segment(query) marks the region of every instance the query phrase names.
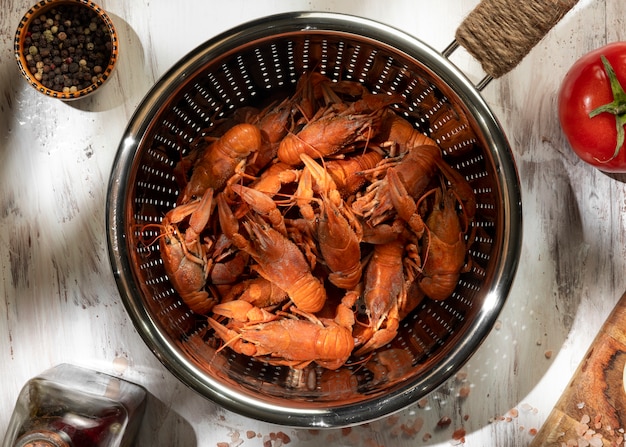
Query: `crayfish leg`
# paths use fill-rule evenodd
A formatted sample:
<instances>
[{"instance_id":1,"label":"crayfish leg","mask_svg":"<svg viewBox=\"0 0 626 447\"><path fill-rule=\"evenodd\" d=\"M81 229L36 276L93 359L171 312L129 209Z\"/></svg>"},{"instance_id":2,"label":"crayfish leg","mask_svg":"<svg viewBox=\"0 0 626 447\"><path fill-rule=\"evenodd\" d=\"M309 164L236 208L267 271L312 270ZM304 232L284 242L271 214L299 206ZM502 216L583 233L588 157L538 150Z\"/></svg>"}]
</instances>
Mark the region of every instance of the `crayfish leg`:
<instances>
[{"instance_id":1,"label":"crayfish leg","mask_svg":"<svg viewBox=\"0 0 626 447\"><path fill-rule=\"evenodd\" d=\"M236 352L244 355L253 356L257 355L257 350L254 345L243 340L241 334L226 327L218 322L214 319L209 317L207 321L218 337L224 341L224 345L219 348L218 352L228 346Z\"/></svg>"},{"instance_id":2,"label":"crayfish leg","mask_svg":"<svg viewBox=\"0 0 626 447\"><path fill-rule=\"evenodd\" d=\"M234 300L224 303L216 304L213 308L213 313L222 316L241 322L248 323L256 323L272 321L278 318L278 316L264 309L259 308L246 301L240 300Z\"/></svg>"},{"instance_id":3,"label":"crayfish leg","mask_svg":"<svg viewBox=\"0 0 626 447\"><path fill-rule=\"evenodd\" d=\"M424 234L425 225L421 216L418 212L417 206L413 198L409 195L398 174L394 168L387 169L387 176L389 183L389 195L394 208L402 220L408 223L419 239Z\"/></svg>"},{"instance_id":4,"label":"crayfish leg","mask_svg":"<svg viewBox=\"0 0 626 447\"><path fill-rule=\"evenodd\" d=\"M370 330L371 337L354 353L358 356L363 355L382 347L388 344L396 337L399 326L399 321L398 306L396 305L391 309L386 318L384 327L377 329Z\"/></svg>"}]
</instances>

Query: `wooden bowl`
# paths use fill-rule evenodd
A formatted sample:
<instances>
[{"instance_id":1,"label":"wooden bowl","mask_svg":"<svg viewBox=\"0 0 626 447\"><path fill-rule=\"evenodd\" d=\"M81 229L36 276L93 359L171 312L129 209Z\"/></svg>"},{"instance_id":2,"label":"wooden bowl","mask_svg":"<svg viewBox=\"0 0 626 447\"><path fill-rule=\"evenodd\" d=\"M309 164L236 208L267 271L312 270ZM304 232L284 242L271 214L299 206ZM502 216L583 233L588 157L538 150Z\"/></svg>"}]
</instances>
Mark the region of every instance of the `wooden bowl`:
<instances>
[{"instance_id":1,"label":"wooden bowl","mask_svg":"<svg viewBox=\"0 0 626 447\"><path fill-rule=\"evenodd\" d=\"M84 97L96 91L108 80L115 67L118 57L118 37L111 19L101 7L89 0L41 0L26 12L18 25L14 41L14 52L19 69L28 83L44 95L63 100L72 100ZM46 21L40 23L45 16Z\"/></svg>"}]
</instances>

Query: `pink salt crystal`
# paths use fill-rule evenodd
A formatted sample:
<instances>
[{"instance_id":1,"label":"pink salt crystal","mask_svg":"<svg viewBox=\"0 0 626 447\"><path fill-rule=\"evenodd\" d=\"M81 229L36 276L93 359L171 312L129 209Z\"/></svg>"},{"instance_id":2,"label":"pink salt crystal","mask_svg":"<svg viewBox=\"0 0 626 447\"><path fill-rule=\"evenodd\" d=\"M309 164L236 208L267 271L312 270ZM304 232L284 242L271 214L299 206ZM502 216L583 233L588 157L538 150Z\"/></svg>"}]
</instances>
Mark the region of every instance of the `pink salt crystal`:
<instances>
[{"instance_id":1,"label":"pink salt crystal","mask_svg":"<svg viewBox=\"0 0 626 447\"><path fill-rule=\"evenodd\" d=\"M599 437L592 437L589 441L589 443L590 447L603 447L603 442L601 438Z\"/></svg>"},{"instance_id":2,"label":"pink salt crystal","mask_svg":"<svg viewBox=\"0 0 626 447\"><path fill-rule=\"evenodd\" d=\"M589 423L591 419L589 415L588 414L584 414L586 415L583 415L580 421L583 424L587 424Z\"/></svg>"},{"instance_id":3,"label":"pink salt crystal","mask_svg":"<svg viewBox=\"0 0 626 447\"><path fill-rule=\"evenodd\" d=\"M417 434L422 428L424 423L424 419L420 417L419 417L417 418L416 418L413 424L413 427L416 431Z\"/></svg>"},{"instance_id":4,"label":"pink salt crystal","mask_svg":"<svg viewBox=\"0 0 626 447\"><path fill-rule=\"evenodd\" d=\"M462 381L466 380L468 375L466 371L461 371L457 373L455 377L457 381Z\"/></svg>"},{"instance_id":5,"label":"pink salt crystal","mask_svg":"<svg viewBox=\"0 0 626 447\"><path fill-rule=\"evenodd\" d=\"M465 437L466 433L465 429L461 428L454 431L452 436L454 440L464 442Z\"/></svg>"},{"instance_id":6,"label":"pink salt crystal","mask_svg":"<svg viewBox=\"0 0 626 447\"><path fill-rule=\"evenodd\" d=\"M461 398L465 398L469 396L471 388L469 386L465 385L459 389L458 397L459 396Z\"/></svg>"},{"instance_id":7,"label":"pink salt crystal","mask_svg":"<svg viewBox=\"0 0 626 447\"><path fill-rule=\"evenodd\" d=\"M437 426L440 428L444 428L450 425L452 421L449 417L445 416L444 416L437 422Z\"/></svg>"},{"instance_id":8,"label":"pink salt crystal","mask_svg":"<svg viewBox=\"0 0 626 447\"><path fill-rule=\"evenodd\" d=\"M276 434L277 438L278 439L279 439L285 444L291 443L290 442L291 440L289 436L285 433L281 431L280 431Z\"/></svg>"},{"instance_id":9,"label":"pink salt crystal","mask_svg":"<svg viewBox=\"0 0 626 447\"><path fill-rule=\"evenodd\" d=\"M527 403L523 403L520 407L524 412L528 412L532 411L533 407L531 405Z\"/></svg>"}]
</instances>

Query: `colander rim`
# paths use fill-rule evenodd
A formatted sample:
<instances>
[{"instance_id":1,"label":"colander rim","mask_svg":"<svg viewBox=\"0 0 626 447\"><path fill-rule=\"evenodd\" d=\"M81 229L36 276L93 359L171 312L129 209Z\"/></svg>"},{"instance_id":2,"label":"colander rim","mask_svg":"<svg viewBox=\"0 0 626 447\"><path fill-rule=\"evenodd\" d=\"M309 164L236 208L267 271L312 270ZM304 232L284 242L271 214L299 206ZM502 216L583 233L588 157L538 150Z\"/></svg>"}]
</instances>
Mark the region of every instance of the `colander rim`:
<instances>
[{"instance_id":1,"label":"colander rim","mask_svg":"<svg viewBox=\"0 0 626 447\"><path fill-rule=\"evenodd\" d=\"M166 368L185 384L203 396L231 411L255 419L292 427L344 427L375 420L403 409L437 388L462 367L489 334L506 300L516 272L521 248L522 228L521 196L517 171L504 132L489 107L464 74L442 55L420 40L390 26L365 18L337 13L304 11L277 14L249 21L207 40L182 58L163 75L146 95L131 118L121 139L113 165L107 193L107 238L111 267L125 307L138 332L150 349ZM191 76L212 58L255 40L269 38L278 33L314 33L319 32L339 32L372 38L409 55L423 64L455 92L469 110L486 139L502 189L503 227L504 234L499 252L503 254L495 269L493 285L484 304L471 324L464 339L423 378L407 383L388 394L360 403L331 408L314 408L294 402L293 407L280 407L229 388L203 373L175 346L141 305L141 293L133 282L132 269L127 255L125 234L126 202L130 176L136 162L134 158L151 120L164 105L162 100L171 96L181 81Z\"/></svg>"}]
</instances>

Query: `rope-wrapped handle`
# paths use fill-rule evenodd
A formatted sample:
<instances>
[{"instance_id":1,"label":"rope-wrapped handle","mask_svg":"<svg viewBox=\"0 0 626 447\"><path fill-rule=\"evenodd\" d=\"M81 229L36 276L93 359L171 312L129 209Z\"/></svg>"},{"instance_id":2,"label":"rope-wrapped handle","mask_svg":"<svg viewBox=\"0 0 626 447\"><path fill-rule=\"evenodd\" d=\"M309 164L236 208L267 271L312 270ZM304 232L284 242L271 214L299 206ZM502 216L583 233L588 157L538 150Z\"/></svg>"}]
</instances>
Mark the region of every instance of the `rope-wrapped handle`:
<instances>
[{"instance_id":1,"label":"rope-wrapped handle","mask_svg":"<svg viewBox=\"0 0 626 447\"><path fill-rule=\"evenodd\" d=\"M494 78L500 77L515 67L530 51L561 19L579 0L483 0L465 19L457 29L455 38L473 57L479 61L487 74Z\"/></svg>"}]
</instances>

